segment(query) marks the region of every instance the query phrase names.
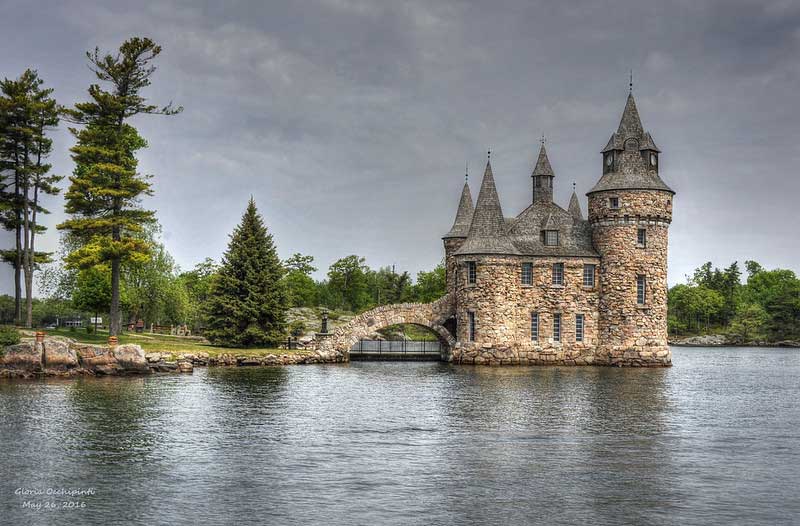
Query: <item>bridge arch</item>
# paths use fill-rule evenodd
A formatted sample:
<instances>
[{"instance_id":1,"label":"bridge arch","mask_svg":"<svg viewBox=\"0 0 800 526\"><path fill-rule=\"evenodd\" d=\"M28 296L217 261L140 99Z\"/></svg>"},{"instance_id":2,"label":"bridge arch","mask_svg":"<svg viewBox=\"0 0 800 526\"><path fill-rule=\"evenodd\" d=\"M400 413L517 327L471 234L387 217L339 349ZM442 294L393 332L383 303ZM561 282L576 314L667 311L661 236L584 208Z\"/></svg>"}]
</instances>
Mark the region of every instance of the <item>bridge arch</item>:
<instances>
[{"instance_id":1,"label":"bridge arch","mask_svg":"<svg viewBox=\"0 0 800 526\"><path fill-rule=\"evenodd\" d=\"M319 352L324 356L340 361L349 361L349 353L352 346L360 340L369 336L378 330L392 325L403 324L409 324L421 326L431 330L435 333L442 344L445 351L448 355L455 344L455 338L444 326L446 320L454 315L452 295L448 295L432 303L409 303L381 306L363 313L355 317L349 322L337 328L328 336L319 341Z\"/></svg>"}]
</instances>

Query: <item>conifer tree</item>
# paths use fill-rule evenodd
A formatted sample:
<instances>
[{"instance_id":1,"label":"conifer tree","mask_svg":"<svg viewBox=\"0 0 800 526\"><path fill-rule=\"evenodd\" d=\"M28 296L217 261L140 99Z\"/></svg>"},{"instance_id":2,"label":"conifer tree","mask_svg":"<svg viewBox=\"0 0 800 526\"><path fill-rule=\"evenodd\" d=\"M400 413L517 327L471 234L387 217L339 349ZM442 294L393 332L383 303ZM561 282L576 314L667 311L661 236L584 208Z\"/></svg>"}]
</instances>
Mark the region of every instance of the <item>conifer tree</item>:
<instances>
[{"instance_id":1,"label":"conifer tree","mask_svg":"<svg viewBox=\"0 0 800 526\"><path fill-rule=\"evenodd\" d=\"M235 347L249 347L269 344L284 336L286 310L288 301L282 278L284 269L276 251L272 238L258 213L254 200L251 198L240 224L231 235L229 245L213 283L207 306L208 325L205 335L213 344Z\"/></svg>"},{"instance_id":2,"label":"conifer tree","mask_svg":"<svg viewBox=\"0 0 800 526\"><path fill-rule=\"evenodd\" d=\"M46 161L52 149L52 141L46 134L58 124L60 108L52 97L52 89L43 88L43 83L36 71L28 69L16 80L0 80L0 177L0 201L0 223L4 228L15 231L15 246L13 250L1 251L0 258L13 266L15 273L15 317L18 324L22 321L20 303L22 284L21 273L24 277L26 306L25 325L29 328L32 324L33 274L37 265L48 261L49 254L35 251L36 234L44 231L45 227L39 224L39 215L49 213L39 202L43 194L55 195L60 191L55 185L62 177L49 174L51 166Z\"/></svg>"},{"instance_id":3,"label":"conifer tree","mask_svg":"<svg viewBox=\"0 0 800 526\"><path fill-rule=\"evenodd\" d=\"M98 80L110 84L110 90L104 90L97 83L89 86L90 101L76 104L74 109L65 111L68 118L84 127L69 129L78 142L71 150L75 166L66 198L65 210L72 217L57 227L69 232L79 239L82 246L67 257L67 264L81 269L109 263L111 275L110 335L118 335L120 328L120 266L127 261L141 261L147 257L149 245L139 234L145 226L154 222L154 212L140 207L141 197L153 194L147 177L137 172L136 152L148 145L129 122L132 117L141 114L173 115L182 111L181 107L173 108L171 104L161 108L148 104L140 90L150 85L150 78L156 69L151 63L161 53L161 48L148 38L132 38L122 44L118 53L101 55L98 49L86 53L89 63Z\"/></svg>"}]
</instances>

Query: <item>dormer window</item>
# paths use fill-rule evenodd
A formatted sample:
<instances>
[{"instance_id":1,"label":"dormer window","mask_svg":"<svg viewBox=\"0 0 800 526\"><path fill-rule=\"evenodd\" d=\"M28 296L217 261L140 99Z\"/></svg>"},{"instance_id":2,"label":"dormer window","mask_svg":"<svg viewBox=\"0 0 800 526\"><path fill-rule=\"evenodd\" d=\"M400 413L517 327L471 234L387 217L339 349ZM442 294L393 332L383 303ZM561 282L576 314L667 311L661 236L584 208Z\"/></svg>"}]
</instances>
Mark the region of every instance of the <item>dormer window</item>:
<instances>
[{"instance_id":1,"label":"dormer window","mask_svg":"<svg viewBox=\"0 0 800 526\"><path fill-rule=\"evenodd\" d=\"M612 209L618 209L620 208L619 199L618 197L613 197L609 198L609 207Z\"/></svg>"},{"instance_id":2,"label":"dormer window","mask_svg":"<svg viewBox=\"0 0 800 526\"><path fill-rule=\"evenodd\" d=\"M542 241L545 246L559 246L559 234L558 230L543 230L542 233Z\"/></svg>"}]
</instances>

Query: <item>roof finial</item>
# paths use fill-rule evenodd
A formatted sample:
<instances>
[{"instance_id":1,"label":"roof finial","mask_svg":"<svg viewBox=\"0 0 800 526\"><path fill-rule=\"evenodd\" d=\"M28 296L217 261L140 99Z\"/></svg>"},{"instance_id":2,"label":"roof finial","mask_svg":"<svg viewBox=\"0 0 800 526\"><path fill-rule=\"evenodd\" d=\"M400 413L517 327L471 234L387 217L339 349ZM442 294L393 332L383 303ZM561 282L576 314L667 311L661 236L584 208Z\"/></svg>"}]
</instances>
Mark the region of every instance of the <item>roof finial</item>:
<instances>
[{"instance_id":1,"label":"roof finial","mask_svg":"<svg viewBox=\"0 0 800 526\"><path fill-rule=\"evenodd\" d=\"M465 182L468 182L468 159L465 164L466 164L465 169Z\"/></svg>"},{"instance_id":2,"label":"roof finial","mask_svg":"<svg viewBox=\"0 0 800 526\"><path fill-rule=\"evenodd\" d=\"M629 93L632 93L633 81L633 73L631 68L630 72L629 87Z\"/></svg>"},{"instance_id":3,"label":"roof finial","mask_svg":"<svg viewBox=\"0 0 800 526\"><path fill-rule=\"evenodd\" d=\"M488 150L487 153L487 160L490 160L491 154L491 150Z\"/></svg>"},{"instance_id":4,"label":"roof finial","mask_svg":"<svg viewBox=\"0 0 800 526\"><path fill-rule=\"evenodd\" d=\"M546 142L546 138L544 134L545 133L543 133L540 140L542 146L544 146Z\"/></svg>"},{"instance_id":5,"label":"roof finial","mask_svg":"<svg viewBox=\"0 0 800 526\"><path fill-rule=\"evenodd\" d=\"M576 183L574 180L572 184L573 186L573 192L577 191L576 190Z\"/></svg>"}]
</instances>

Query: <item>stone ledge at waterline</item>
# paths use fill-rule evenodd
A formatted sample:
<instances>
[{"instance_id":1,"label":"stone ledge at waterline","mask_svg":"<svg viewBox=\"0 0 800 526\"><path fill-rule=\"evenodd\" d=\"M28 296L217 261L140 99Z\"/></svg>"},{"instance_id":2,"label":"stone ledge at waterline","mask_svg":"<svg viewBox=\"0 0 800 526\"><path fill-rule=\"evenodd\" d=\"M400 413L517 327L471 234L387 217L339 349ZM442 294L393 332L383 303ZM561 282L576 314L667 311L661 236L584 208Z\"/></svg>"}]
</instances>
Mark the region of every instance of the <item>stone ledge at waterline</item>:
<instances>
[{"instance_id":1,"label":"stone ledge at waterline","mask_svg":"<svg viewBox=\"0 0 800 526\"><path fill-rule=\"evenodd\" d=\"M124 344L112 347L73 342L47 337L43 342L27 341L4 348L0 353L0 378L25 378L44 376L114 375L119 376L160 372L191 373L194 366L263 366L343 362L342 356L316 350L312 351L256 356L239 356L227 354L211 357L206 353L184 353L173 355L159 352L145 354L142 348L135 344Z\"/></svg>"},{"instance_id":2,"label":"stone ledge at waterline","mask_svg":"<svg viewBox=\"0 0 800 526\"><path fill-rule=\"evenodd\" d=\"M143 350L140 346L132 344L121 345L110 347L76 343L70 343L54 339L46 339L42 342L28 341L6 347L0 355L0 377L65 376L88 375L117 375L146 374L150 372Z\"/></svg>"}]
</instances>

